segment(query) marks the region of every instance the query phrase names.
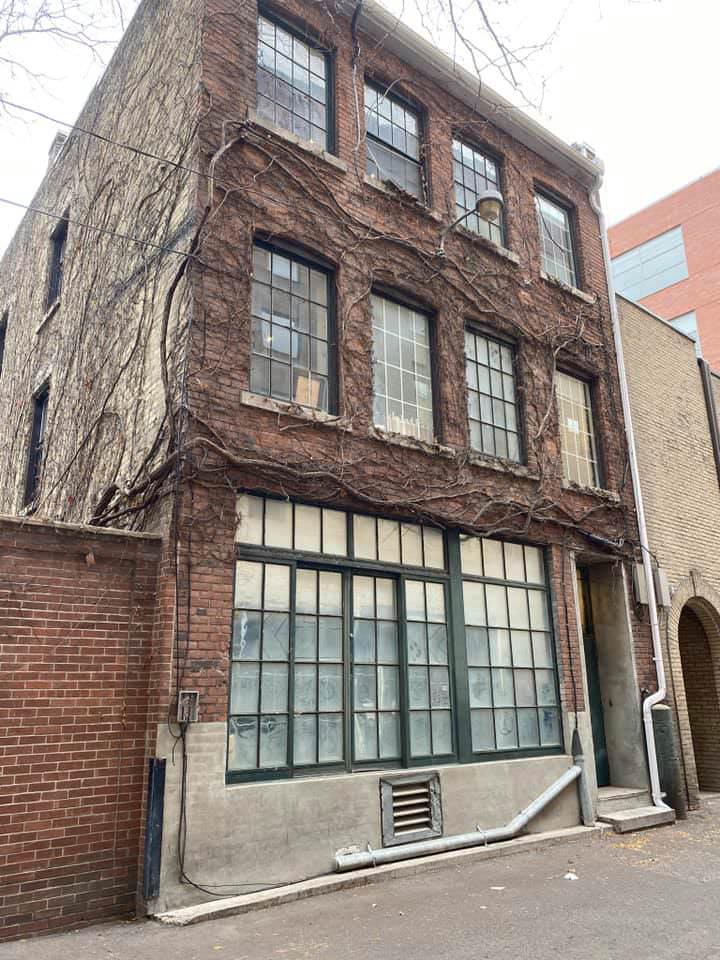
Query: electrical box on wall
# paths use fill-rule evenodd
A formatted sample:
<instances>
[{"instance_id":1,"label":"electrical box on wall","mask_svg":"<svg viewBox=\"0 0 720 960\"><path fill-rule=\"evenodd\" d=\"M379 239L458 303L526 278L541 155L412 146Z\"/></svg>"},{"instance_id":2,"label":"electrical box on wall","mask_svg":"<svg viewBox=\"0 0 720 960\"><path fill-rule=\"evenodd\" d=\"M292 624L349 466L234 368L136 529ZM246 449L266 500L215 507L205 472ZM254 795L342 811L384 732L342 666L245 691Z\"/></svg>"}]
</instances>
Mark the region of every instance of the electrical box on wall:
<instances>
[{"instance_id":1,"label":"electrical box on wall","mask_svg":"<svg viewBox=\"0 0 720 960\"><path fill-rule=\"evenodd\" d=\"M672 606L671 592L668 577L666 572L663 568L659 567L654 569L654 580L657 604L664 608L668 608Z\"/></svg>"},{"instance_id":2,"label":"electrical box on wall","mask_svg":"<svg viewBox=\"0 0 720 960\"><path fill-rule=\"evenodd\" d=\"M198 718L199 691L195 690L181 690L178 695L177 719L178 723L184 723L197 722Z\"/></svg>"},{"instance_id":3,"label":"electrical box on wall","mask_svg":"<svg viewBox=\"0 0 720 960\"><path fill-rule=\"evenodd\" d=\"M647 585L645 579L643 564L633 564L633 591L636 604L648 605Z\"/></svg>"}]
</instances>

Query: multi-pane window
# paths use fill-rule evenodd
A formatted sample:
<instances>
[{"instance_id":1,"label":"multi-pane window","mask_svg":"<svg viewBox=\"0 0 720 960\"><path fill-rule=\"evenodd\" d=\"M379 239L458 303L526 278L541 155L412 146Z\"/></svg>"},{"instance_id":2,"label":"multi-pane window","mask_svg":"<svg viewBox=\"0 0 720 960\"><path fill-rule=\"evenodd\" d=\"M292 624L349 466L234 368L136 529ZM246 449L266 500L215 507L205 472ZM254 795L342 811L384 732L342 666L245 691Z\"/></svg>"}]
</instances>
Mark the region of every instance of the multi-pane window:
<instances>
[{"instance_id":1,"label":"multi-pane window","mask_svg":"<svg viewBox=\"0 0 720 960\"><path fill-rule=\"evenodd\" d=\"M365 83L365 106L367 173L380 180L387 180L421 200L424 196L422 177L420 145L420 127L418 113L398 99L370 84Z\"/></svg>"},{"instance_id":2,"label":"multi-pane window","mask_svg":"<svg viewBox=\"0 0 720 960\"><path fill-rule=\"evenodd\" d=\"M330 323L330 277L327 272L285 252L256 244L253 253L252 314L250 388L252 392L322 410L329 410Z\"/></svg>"},{"instance_id":3,"label":"multi-pane window","mask_svg":"<svg viewBox=\"0 0 720 960\"><path fill-rule=\"evenodd\" d=\"M461 562L472 751L478 753L558 746L561 742L560 712L542 555L538 549L519 544L467 537L461 539Z\"/></svg>"},{"instance_id":4,"label":"multi-pane window","mask_svg":"<svg viewBox=\"0 0 720 960\"><path fill-rule=\"evenodd\" d=\"M552 752L561 749L560 707L543 556L540 548L446 532L445 537L432 527L244 494L240 496L228 732L228 778L293 776L315 770L344 770L421 765L445 759L469 762L481 755L518 751ZM316 557L310 557L304 529L308 528ZM451 556L460 556L458 567L448 565Z\"/></svg>"},{"instance_id":5,"label":"multi-pane window","mask_svg":"<svg viewBox=\"0 0 720 960\"><path fill-rule=\"evenodd\" d=\"M590 385L585 381L558 371L556 375L556 393L560 423L563 466L565 478L585 487L597 487L599 482L597 453L593 422Z\"/></svg>"},{"instance_id":6,"label":"multi-pane window","mask_svg":"<svg viewBox=\"0 0 720 960\"><path fill-rule=\"evenodd\" d=\"M426 314L377 295L372 296L373 326L374 418L375 425L392 432L432 442L434 433L430 348L430 321Z\"/></svg>"},{"instance_id":7,"label":"multi-pane window","mask_svg":"<svg viewBox=\"0 0 720 960\"><path fill-rule=\"evenodd\" d=\"M519 427L516 400L513 354L511 347L470 329L466 329L465 337L466 372L468 391L468 416L471 447L489 455L516 461L520 459Z\"/></svg>"},{"instance_id":8,"label":"multi-pane window","mask_svg":"<svg viewBox=\"0 0 720 960\"><path fill-rule=\"evenodd\" d=\"M577 287L577 276L570 214L569 210L540 193L535 195L541 245L542 265L545 272L550 276L571 287Z\"/></svg>"},{"instance_id":9,"label":"multi-pane window","mask_svg":"<svg viewBox=\"0 0 720 960\"><path fill-rule=\"evenodd\" d=\"M49 400L49 386L45 385L35 396L33 400L33 416L27 462L25 487L23 501L24 507L32 507L35 503L39 488L44 455L45 437L48 404Z\"/></svg>"},{"instance_id":10,"label":"multi-pane window","mask_svg":"<svg viewBox=\"0 0 720 960\"><path fill-rule=\"evenodd\" d=\"M258 70L257 75L258 115L293 133L301 139L315 143L325 149L329 149L328 118L328 57L324 52L275 22L260 15L258 22Z\"/></svg>"},{"instance_id":11,"label":"multi-pane window","mask_svg":"<svg viewBox=\"0 0 720 960\"><path fill-rule=\"evenodd\" d=\"M503 246L504 242L502 221L495 222L484 219L474 212L479 195L488 190L500 191L498 167L495 161L484 155L475 148L458 140L453 140L454 191L457 217L468 214L462 222L463 226L478 233L499 246Z\"/></svg>"},{"instance_id":12,"label":"multi-pane window","mask_svg":"<svg viewBox=\"0 0 720 960\"><path fill-rule=\"evenodd\" d=\"M68 229L68 218L63 218L52 233L50 244L50 256L46 302L46 307L50 308L59 300L62 289L65 260L65 252Z\"/></svg>"}]
</instances>

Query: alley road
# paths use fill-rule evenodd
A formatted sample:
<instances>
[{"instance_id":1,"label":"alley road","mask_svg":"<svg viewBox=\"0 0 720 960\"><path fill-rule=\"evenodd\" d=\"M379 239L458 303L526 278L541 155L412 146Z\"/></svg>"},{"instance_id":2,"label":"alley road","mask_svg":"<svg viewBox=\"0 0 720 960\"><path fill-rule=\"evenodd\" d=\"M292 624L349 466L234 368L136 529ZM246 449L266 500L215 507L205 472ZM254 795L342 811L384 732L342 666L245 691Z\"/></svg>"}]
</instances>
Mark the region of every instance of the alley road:
<instances>
[{"instance_id":1,"label":"alley road","mask_svg":"<svg viewBox=\"0 0 720 960\"><path fill-rule=\"evenodd\" d=\"M151 922L109 924L71 933L0 946L0 960L327 960L553 960L571 956L575 960L720 960L720 803L716 799L682 823L645 833L605 837L458 867L446 867L411 877L310 899L245 915L178 929ZM564 879L569 872L579 879Z\"/></svg>"}]
</instances>

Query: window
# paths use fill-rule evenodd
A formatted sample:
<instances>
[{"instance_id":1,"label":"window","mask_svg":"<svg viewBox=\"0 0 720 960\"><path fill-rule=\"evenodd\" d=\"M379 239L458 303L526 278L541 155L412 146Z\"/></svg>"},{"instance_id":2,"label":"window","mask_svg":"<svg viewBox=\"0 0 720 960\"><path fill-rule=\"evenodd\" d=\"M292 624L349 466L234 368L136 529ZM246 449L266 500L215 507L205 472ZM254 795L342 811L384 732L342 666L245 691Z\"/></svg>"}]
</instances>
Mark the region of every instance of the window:
<instances>
[{"instance_id":1,"label":"window","mask_svg":"<svg viewBox=\"0 0 720 960\"><path fill-rule=\"evenodd\" d=\"M570 214L569 210L541 194L536 194L536 204L541 242L542 268L548 275L571 287L577 287L577 277Z\"/></svg>"},{"instance_id":2,"label":"window","mask_svg":"<svg viewBox=\"0 0 720 960\"><path fill-rule=\"evenodd\" d=\"M483 540L422 525L244 494L238 498L237 556L231 652L227 779L236 781L265 777L286 777L310 772L420 766L444 760L471 761L479 756L521 751L556 752L561 749L560 709L545 573L541 549L521 544ZM452 555L460 558L456 568L449 568L446 538ZM306 530L310 529L313 551L307 550ZM448 612L459 610L454 627Z\"/></svg>"},{"instance_id":3,"label":"window","mask_svg":"<svg viewBox=\"0 0 720 960\"><path fill-rule=\"evenodd\" d=\"M585 487L597 487L599 482L597 457L592 412L590 388L587 382L558 371L556 375L556 393L559 413L563 464L565 478Z\"/></svg>"},{"instance_id":4,"label":"window","mask_svg":"<svg viewBox=\"0 0 720 960\"><path fill-rule=\"evenodd\" d=\"M424 200L420 155L420 127L418 114L398 99L370 84L365 83L365 104L367 173L381 181L388 180L401 189L421 200Z\"/></svg>"},{"instance_id":5,"label":"window","mask_svg":"<svg viewBox=\"0 0 720 960\"><path fill-rule=\"evenodd\" d=\"M60 222L51 235L51 243L49 273L46 307L48 309L54 305L60 298L62 289L66 243L67 239L68 223L66 216Z\"/></svg>"},{"instance_id":6,"label":"window","mask_svg":"<svg viewBox=\"0 0 720 960\"><path fill-rule=\"evenodd\" d=\"M386 430L431 442L434 438L433 407L430 350L430 322L427 315L378 295L372 295L373 328L374 424Z\"/></svg>"},{"instance_id":7,"label":"window","mask_svg":"<svg viewBox=\"0 0 720 960\"><path fill-rule=\"evenodd\" d=\"M26 475L26 480L23 504L26 508L34 506L39 488L44 454L44 439L46 424L49 395L49 388L46 384L36 395L33 404L33 417Z\"/></svg>"},{"instance_id":8,"label":"window","mask_svg":"<svg viewBox=\"0 0 720 960\"><path fill-rule=\"evenodd\" d=\"M675 329L691 338L695 343L696 353L698 357L702 356L702 351L699 333L697 325L697 319L695 311L691 311L669 321L671 326Z\"/></svg>"},{"instance_id":9,"label":"window","mask_svg":"<svg viewBox=\"0 0 720 960\"><path fill-rule=\"evenodd\" d=\"M329 58L324 52L279 24L261 15L258 21L258 70L257 75L258 115L293 133L301 139L312 142L327 150L331 148L329 133Z\"/></svg>"},{"instance_id":10,"label":"window","mask_svg":"<svg viewBox=\"0 0 720 960\"><path fill-rule=\"evenodd\" d=\"M470 213L475 207L479 195L487 190L500 190L498 167L494 161L469 145L458 140L453 140L454 191L457 217L469 214L462 222L463 226L478 233L499 246L504 246L504 240L502 222L493 222L483 219L476 213Z\"/></svg>"},{"instance_id":11,"label":"window","mask_svg":"<svg viewBox=\"0 0 720 960\"><path fill-rule=\"evenodd\" d=\"M466 368L468 391L468 411L470 442L471 447L488 455L518 461L520 457L519 429L516 402L512 347L480 334L469 328L465 333Z\"/></svg>"},{"instance_id":12,"label":"window","mask_svg":"<svg viewBox=\"0 0 720 960\"><path fill-rule=\"evenodd\" d=\"M330 356L330 337L332 321L330 306L330 275L326 271L290 254L256 243L253 254L252 311L250 390L255 393L325 411L330 408L329 371L335 356Z\"/></svg>"},{"instance_id":13,"label":"window","mask_svg":"<svg viewBox=\"0 0 720 960\"><path fill-rule=\"evenodd\" d=\"M0 322L0 376L2 372L4 358L5 344L7 327L9 315L7 311L5 311Z\"/></svg>"},{"instance_id":14,"label":"window","mask_svg":"<svg viewBox=\"0 0 720 960\"><path fill-rule=\"evenodd\" d=\"M477 753L556 746L561 743L559 701L543 563L539 549L514 543L461 537L465 635L472 752Z\"/></svg>"},{"instance_id":15,"label":"window","mask_svg":"<svg viewBox=\"0 0 720 960\"><path fill-rule=\"evenodd\" d=\"M617 292L633 300L640 300L688 277L688 270L682 228L678 226L612 259L613 278Z\"/></svg>"}]
</instances>

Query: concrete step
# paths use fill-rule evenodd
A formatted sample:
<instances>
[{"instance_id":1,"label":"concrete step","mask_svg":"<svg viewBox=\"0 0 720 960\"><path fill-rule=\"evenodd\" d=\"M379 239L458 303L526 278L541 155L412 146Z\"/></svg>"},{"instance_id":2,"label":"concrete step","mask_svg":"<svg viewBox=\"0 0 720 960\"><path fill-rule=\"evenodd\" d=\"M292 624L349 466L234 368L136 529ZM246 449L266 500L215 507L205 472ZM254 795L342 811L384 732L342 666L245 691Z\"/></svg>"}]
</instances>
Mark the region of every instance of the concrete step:
<instances>
[{"instance_id":1,"label":"concrete step","mask_svg":"<svg viewBox=\"0 0 720 960\"><path fill-rule=\"evenodd\" d=\"M675 810L670 809L666 810L653 806L644 806L597 816L600 821L610 824L617 833L626 833L676 822Z\"/></svg>"},{"instance_id":2,"label":"concrete step","mask_svg":"<svg viewBox=\"0 0 720 960\"><path fill-rule=\"evenodd\" d=\"M646 807L650 805L650 795L646 789L619 787L599 787L597 809L598 815L611 814L617 811L624 811L636 808Z\"/></svg>"}]
</instances>

